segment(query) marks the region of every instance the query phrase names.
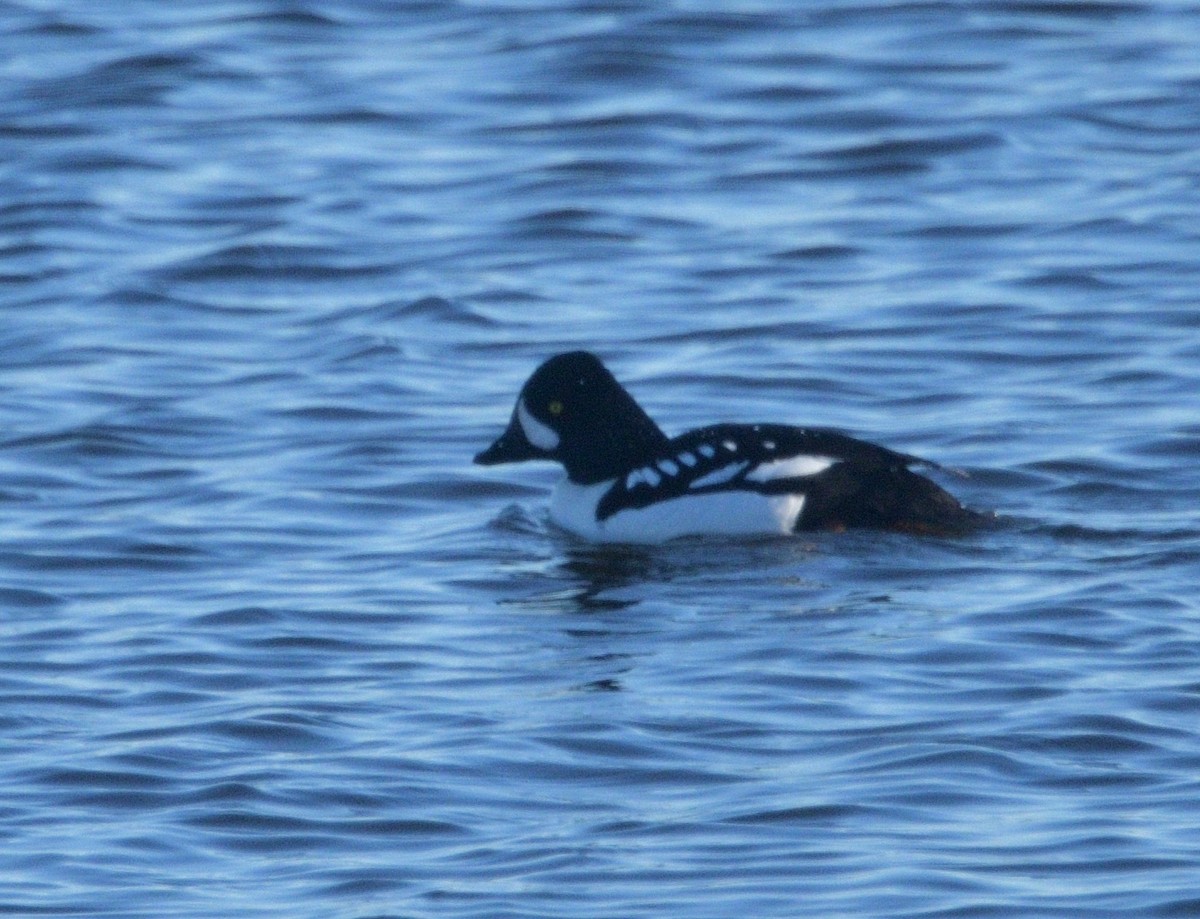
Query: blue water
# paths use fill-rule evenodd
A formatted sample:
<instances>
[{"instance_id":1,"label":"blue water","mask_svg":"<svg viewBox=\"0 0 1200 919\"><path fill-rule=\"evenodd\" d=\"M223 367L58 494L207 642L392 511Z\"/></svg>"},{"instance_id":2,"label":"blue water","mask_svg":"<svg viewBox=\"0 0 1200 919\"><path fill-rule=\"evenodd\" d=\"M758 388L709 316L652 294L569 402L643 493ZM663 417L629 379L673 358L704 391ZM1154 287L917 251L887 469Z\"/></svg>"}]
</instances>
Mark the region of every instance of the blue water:
<instances>
[{"instance_id":1,"label":"blue water","mask_svg":"<svg viewBox=\"0 0 1200 919\"><path fill-rule=\"evenodd\" d=\"M376 2L60 3L19 0L0 9L0 914L57 916L204 917L1188 917L1200 911L1200 11L1181 2L675 2ZM518 385L546 355L582 346L599 352L669 433L720 420L830 425L965 471L939 481L997 522L966 539L922 539L867 531L748 542L688 541L658 548L594 548L553 529L545 505L556 469L469 465L506 422Z\"/></svg>"}]
</instances>

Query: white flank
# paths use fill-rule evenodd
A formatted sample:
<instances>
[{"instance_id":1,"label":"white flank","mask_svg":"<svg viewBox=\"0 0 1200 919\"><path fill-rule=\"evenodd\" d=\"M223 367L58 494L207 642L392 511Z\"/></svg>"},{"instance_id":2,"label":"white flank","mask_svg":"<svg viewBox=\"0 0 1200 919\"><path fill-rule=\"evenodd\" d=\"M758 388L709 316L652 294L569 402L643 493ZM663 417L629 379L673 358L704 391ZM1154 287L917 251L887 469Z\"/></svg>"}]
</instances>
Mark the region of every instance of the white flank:
<instances>
[{"instance_id":1,"label":"white flank","mask_svg":"<svg viewBox=\"0 0 1200 919\"><path fill-rule=\"evenodd\" d=\"M746 468L748 462L738 462L717 469L697 479L690 483L689 490L708 486L721 484L730 480Z\"/></svg>"},{"instance_id":2,"label":"white flank","mask_svg":"<svg viewBox=\"0 0 1200 919\"><path fill-rule=\"evenodd\" d=\"M799 455L784 459L763 463L747 474L747 479L755 481L764 482L781 479L812 476L824 471L839 461L830 457L810 455Z\"/></svg>"},{"instance_id":3,"label":"white flank","mask_svg":"<svg viewBox=\"0 0 1200 919\"><path fill-rule=\"evenodd\" d=\"M555 523L578 536L595 542L656 543L688 535L722 535L791 534L804 504L804 495L767 496L745 491L730 491L680 497L655 503L643 508L622 510L603 521L597 521L595 511L597 504L610 488L611 481L583 487L564 479L554 490L551 505L551 516Z\"/></svg>"},{"instance_id":4,"label":"white flank","mask_svg":"<svg viewBox=\"0 0 1200 919\"><path fill-rule=\"evenodd\" d=\"M554 430L534 417L527 409L524 399L519 399L517 406L517 418L523 432L530 443L541 450L552 451L559 445L559 437Z\"/></svg>"}]
</instances>

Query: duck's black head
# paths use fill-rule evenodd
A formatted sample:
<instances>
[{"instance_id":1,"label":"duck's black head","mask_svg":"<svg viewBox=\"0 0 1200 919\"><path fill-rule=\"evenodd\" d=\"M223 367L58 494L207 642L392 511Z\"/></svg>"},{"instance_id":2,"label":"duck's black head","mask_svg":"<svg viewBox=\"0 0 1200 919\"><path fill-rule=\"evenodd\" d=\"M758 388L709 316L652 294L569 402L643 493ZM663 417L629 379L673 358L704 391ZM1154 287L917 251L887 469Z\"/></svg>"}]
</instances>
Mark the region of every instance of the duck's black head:
<instances>
[{"instance_id":1,"label":"duck's black head","mask_svg":"<svg viewBox=\"0 0 1200 919\"><path fill-rule=\"evenodd\" d=\"M581 351L560 354L544 362L522 387L506 431L488 448L475 457L475 463L486 465L537 459L558 461L566 468L570 480L585 485L613 477L650 458L667 442L667 438L595 355Z\"/></svg>"}]
</instances>

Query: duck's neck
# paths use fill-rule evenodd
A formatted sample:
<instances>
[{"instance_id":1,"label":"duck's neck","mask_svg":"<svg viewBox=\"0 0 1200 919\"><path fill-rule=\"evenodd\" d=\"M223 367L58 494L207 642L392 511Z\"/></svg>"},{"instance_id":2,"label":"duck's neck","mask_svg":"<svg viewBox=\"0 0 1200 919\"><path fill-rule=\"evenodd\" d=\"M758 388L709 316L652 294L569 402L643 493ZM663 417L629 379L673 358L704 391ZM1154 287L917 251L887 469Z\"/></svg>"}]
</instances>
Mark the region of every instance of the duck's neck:
<instances>
[{"instance_id":1,"label":"duck's neck","mask_svg":"<svg viewBox=\"0 0 1200 919\"><path fill-rule=\"evenodd\" d=\"M648 415L623 388L619 387L590 418L586 431L566 440L560 452L563 464L571 481L581 485L587 485L614 478L639 465L649 462L664 451L669 439Z\"/></svg>"}]
</instances>

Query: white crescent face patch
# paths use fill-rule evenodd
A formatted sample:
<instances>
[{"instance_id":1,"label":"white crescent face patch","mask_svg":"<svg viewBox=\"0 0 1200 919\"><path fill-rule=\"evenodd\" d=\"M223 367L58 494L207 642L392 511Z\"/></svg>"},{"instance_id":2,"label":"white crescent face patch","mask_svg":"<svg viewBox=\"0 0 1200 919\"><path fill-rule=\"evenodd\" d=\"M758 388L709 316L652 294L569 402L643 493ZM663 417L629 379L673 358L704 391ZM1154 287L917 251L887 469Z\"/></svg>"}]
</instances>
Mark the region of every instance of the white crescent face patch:
<instances>
[{"instance_id":1,"label":"white crescent face patch","mask_svg":"<svg viewBox=\"0 0 1200 919\"><path fill-rule=\"evenodd\" d=\"M527 408L523 398L518 401L517 408L517 416L518 422L526 438L533 446L546 451L553 451L558 447L560 439L555 431L532 415Z\"/></svg>"}]
</instances>

